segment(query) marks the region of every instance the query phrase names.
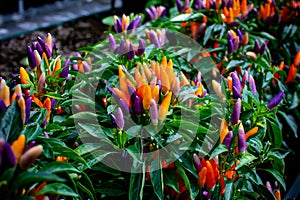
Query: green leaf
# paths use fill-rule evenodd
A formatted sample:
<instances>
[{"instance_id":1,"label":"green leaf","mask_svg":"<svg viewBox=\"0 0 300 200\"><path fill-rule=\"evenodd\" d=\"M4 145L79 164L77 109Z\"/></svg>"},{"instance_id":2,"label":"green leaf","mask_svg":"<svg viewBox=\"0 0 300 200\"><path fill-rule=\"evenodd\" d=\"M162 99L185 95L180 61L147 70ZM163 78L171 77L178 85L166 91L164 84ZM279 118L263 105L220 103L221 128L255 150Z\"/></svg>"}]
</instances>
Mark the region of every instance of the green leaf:
<instances>
[{"instance_id":1,"label":"green leaf","mask_svg":"<svg viewBox=\"0 0 300 200\"><path fill-rule=\"evenodd\" d=\"M134 125L136 126L132 126L127 130L126 131L126 132L129 138L130 139L136 137L139 133L140 135L140 131L142 127L141 125Z\"/></svg>"},{"instance_id":2,"label":"green leaf","mask_svg":"<svg viewBox=\"0 0 300 200\"><path fill-rule=\"evenodd\" d=\"M274 122L267 118L267 128L268 126L267 130L268 136L270 141L275 148L279 148L281 145L283 140L282 135L282 133L280 127Z\"/></svg>"},{"instance_id":3,"label":"green leaf","mask_svg":"<svg viewBox=\"0 0 300 200\"><path fill-rule=\"evenodd\" d=\"M236 171L237 170L243 166L247 164L249 164L258 157L253 156L252 154L246 153L245 155L244 153L240 159L240 161L236 167Z\"/></svg>"},{"instance_id":4,"label":"green leaf","mask_svg":"<svg viewBox=\"0 0 300 200\"><path fill-rule=\"evenodd\" d=\"M101 128L102 127L98 124L84 123L78 123L79 127L80 127L85 131L94 137L105 140L107 140L107 137Z\"/></svg>"},{"instance_id":5,"label":"green leaf","mask_svg":"<svg viewBox=\"0 0 300 200\"><path fill-rule=\"evenodd\" d=\"M129 200L143 199L143 191L145 180L145 163L141 164L137 163L134 163L132 168L131 171L130 183L129 190ZM142 171L144 173L138 173Z\"/></svg>"},{"instance_id":6,"label":"green leaf","mask_svg":"<svg viewBox=\"0 0 300 200\"><path fill-rule=\"evenodd\" d=\"M115 182L116 181L112 182L113 181L109 182L102 183L97 186L96 193L100 193L106 196L115 197L123 196L123 195L127 194L127 190L125 190L124 186Z\"/></svg>"},{"instance_id":7,"label":"green leaf","mask_svg":"<svg viewBox=\"0 0 300 200\"><path fill-rule=\"evenodd\" d=\"M278 112L284 119L287 125L289 126L293 133L295 138L298 138L298 126L296 122L296 121L292 115L287 115L285 112L279 111Z\"/></svg>"},{"instance_id":8,"label":"green leaf","mask_svg":"<svg viewBox=\"0 0 300 200\"><path fill-rule=\"evenodd\" d=\"M169 21L173 22L184 22L188 21L191 15L192 14L181 14L176 16Z\"/></svg>"},{"instance_id":9,"label":"green leaf","mask_svg":"<svg viewBox=\"0 0 300 200\"><path fill-rule=\"evenodd\" d=\"M70 118L79 119L83 119L87 120L91 119L93 120L97 119L97 115L96 113L88 112L80 112L76 113L71 116L70 117Z\"/></svg>"},{"instance_id":10,"label":"green leaf","mask_svg":"<svg viewBox=\"0 0 300 200\"><path fill-rule=\"evenodd\" d=\"M63 182L66 180L56 175L50 173L40 172L35 173L33 172L25 172L20 174L16 177L16 178L12 187L13 190L15 190L23 187L29 184L32 184L38 182L45 182L52 181L59 182Z\"/></svg>"},{"instance_id":11,"label":"green leaf","mask_svg":"<svg viewBox=\"0 0 300 200\"><path fill-rule=\"evenodd\" d=\"M89 198L92 200L94 200L94 196L92 192L86 187L81 183L80 182L76 182L76 186L81 189L81 190L87 194L88 194Z\"/></svg>"},{"instance_id":12,"label":"green leaf","mask_svg":"<svg viewBox=\"0 0 300 200\"><path fill-rule=\"evenodd\" d=\"M190 196L192 200L195 199L199 192L199 189L197 184L190 184L192 183L191 181L185 172L184 169L178 161L176 161L176 165L178 169L178 174L179 172L180 176L183 180L185 185L189 191L190 195Z\"/></svg>"},{"instance_id":13,"label":"green leaf","mask_svg":"<svg viewBox=\"0 0 300 200\"><path fill-rule=\"evenodd\" d=\"M217 146L211 154L209 159L213 159L214 158L218 155L220 154L228 151L228 149L225 145L221 144Z\"/></svg>"},{"instance_id":14,"label":"green leaf","mask_svg":"<svg viewBox=\"0 0 300 200\"><path fill-rule=\"evenodd\" d=\"M224 196L225 200L229 200L233 199L234 194L235 192L235 188L233 182L231 180L227 179L225 182L226 186L225 184L225 192Z\"/></svg>"},{"instance_id":15,"label":"green leaf","mask_svg":"<svg viewBox=\"0 0 300 200\"><path fill-rule=\"evenodd\" d=\"M165 184L173 189L177 192L179 193L179 187L178 178L176 172L176 170L174 169L164 169L163 172L163 176L164 184Z\"/></svg>"},{"instance_id":16,"label":"green leaf","mask_svg":"<svg viewBox=\"0 0 300 200\"><path fill-rule=\"evenodd\" d=\"M11 144L11 143L17 139L21 132L23 127L23 124L21 116L21 111L17 101L14 101L6 110L4 114L1 118L0 121L0 137L2 137Z\"/></svg>"},{"instance_id":17,"label":"green leaf","mask_svg":"<svg viewBox=\"0 0 300 200\"><path fill-rule=\"evenodd\" d=\"M43 187L37 194L37 195L42 194L56 194L64 196L79 197L79 195L74 192L70 187L64 184L60 183L50 183Z\"/></svg>"},{"instance_id":18,"label":"green leaf","mask_svg":"<svg viewBox=\"0 0 300 200\"><path fill-rule=\"evenodd\" d=\"M212 26L207 27L207 29L206 29L203 41L203 45L205 45L209 38L211 37L213 29L214 29L214 25L210 25Z\"/></svg>"},{"instance_id":19,"label":"green leaf","mask_svg":"<svg viewBox=\"0 0 300 200\"><path fill-rule=\"evenodd\" d=\"M109 26L113 26L114 24L114 16L110 16L106 17L102 19L102 23Z\"/></svg>"},{"instance_id":20,"label":"green leaf","mask_svg":"<svg viewBox=\"0 0 300 200\"><path fill-rule=\"evenodd\" d=\"M81 172L72 165L72 164L65 162L52 162L47 164L44 167L38 171L41 172L54 173L67 172L72 172L79 173Z\"/></svg>"},{"instance_id":21,"label":"green leaf","mask_svg":"<svg viewBox=\"0 0 300 200\"><path fill-rule=\"evenodd\" d=\"M286 191L286 185L283 177L277 170L271 169L265 169L261 168L263 169L257 169L260 170L268 172L273 175L275 179L279 182L285 191Z\"/></svg>"},{"instance_id":22,"label":"green leaf","mask_svg":"<svg viewBox=\"0 0 300 200\"><path fill-rule=\"evenodd\" d=\"M237 66L241 65L245 62L242 60L231 60L228 64L226 68L226 69L230 70L228 69L235 68Z\"/></svg>"},{"instance_id":23,"label":"green leaf","mask_svg":"<svg viewBox=\"0 0 300 200\"><path fill-rule=\"evenodd\" d=\"M40 135L42 132L42 130L39 124L35 122L30 124L26 127L25 132L26 133L24 133L28 142L29 141L35 140L39 133Z\"/></svg>"},{"instance_id":24,"label":"green leaf","mask_svg":"<svg viewBox=\"0 0 300 200\"><path fill-rule=\"evenodd\" d=\"M161 164L159 157L158 157L153 161L151 162L150 171L151 182L153 187L154 193L157 195L158 199L163 200L164 186L163 180L163 176ZM154 169L156 170L151 170Z\"/></svg>"}]
</instances>

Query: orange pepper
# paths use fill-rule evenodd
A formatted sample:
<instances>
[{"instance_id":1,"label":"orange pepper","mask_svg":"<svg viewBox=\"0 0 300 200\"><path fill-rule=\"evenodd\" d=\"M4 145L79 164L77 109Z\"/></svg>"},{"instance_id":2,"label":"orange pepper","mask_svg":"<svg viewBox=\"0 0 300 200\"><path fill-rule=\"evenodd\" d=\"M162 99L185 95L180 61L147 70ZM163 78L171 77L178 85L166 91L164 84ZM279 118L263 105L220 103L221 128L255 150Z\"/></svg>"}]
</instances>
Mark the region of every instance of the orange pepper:
<instances>
[{"instance_id":1,"label":"orange pepper","mask_svg":"<svg viewBox=\"0 0 300 200\"><path fill-rule=\"evenodd\" d=\"M2 89L1 93L0 94L0 98L2 99L6 106L9 106L10 104L10 91L8 86L6 84Z\"/></svg>"},{"instance_id":2,"label":"orange pepper","mask_svg":"<svg viewBox=\"0 0 300 200\"><path fill-rule=\"evenodd\" d=\"M47 75L50 75L50 68L48 59L46 54L45 53L44 51L42 54L42 58L43 58L46 64L47 68Z\"/></svg>"},{"instance_id":3,"label":"orange pepper","mask_svg":"<svg viewBox=\"0 0 300 200\"><path fill-rule=\"evenodd\" d=\"M293 63L290 67L287 79L285 82L285 83L289 83L294 81L296 78L297 73L297 69L294 65Z\"/></svg>"},{"instance_id":4,"label":"orange pepper","mask_svg":"<svg viewBox=\"0 0 300 200\"><path fill-rule=\"evenodd\" d=\"M122 91L117 88L114 87L113 89L116 94L119 98L121 98L131 107L132 106L129 95L126 94Z\"/></svg>"},{"instance_id":5,"label":"orange pepper","mask_svg":"<svg viewBox=\"0 0 300 200\"><path fill-rule=\"evenodd\" d=\"M255 127L250 130L245 134L245 138L246 140L251 136L257 133L258 131L258 127Z\"/></svg>"},{"instance_id":6,"label":"orange pepper","mask_svg":"<svg viewBox=\"0 0 300 200\"><path fill-rule=\"evenodd\" d=\"M280 190L276 190L275 195L276 200L281 200L281 195Z\"/></svg>"},{"instance_id":7,"label":"orange pepper","mask_svg":"<svg viewBox=\"0 0 300 200\"><path fill-rule=\"evenodd\" d=\"M171 102L172 92L169 92L165 97L162 102L159 108L158 113L159 120L162 121L164 120L167 114L169 106Z\"/></svg>"},{"instance_id":8,"label":"orange pepper","mask_svg":"<svg viewBox=\"0 0 300 200\"><path fill-rule=\"evenodd\" d=\"M295 67L299 66L300 62L300 49L296 54L294 58L294 65Z\"/></svg>"},{"instance_id":9,"label":"orange pepper","mask_svg":"<svg viewBox=\"0 0 300 200\"><path fill-rule=\"evenodd\" d=\"M160 76L161 76L160 78L162 87L162 91L164 94L168 92L170 89L170 81L168 75L164 69L161 69Z\"/></svg>"},{"instance_id":10,"label":"orange pepper","mask_svg":"<svg viewBox=\"0 0 300 200\"><path fill-rule=\"evenodd\" d=\"M47 112L46 118L47 122L48 122L50 118L51 108L51 101L49 97L47 97L44 102L43 105L44 108L46 108Z\"/></svg>"},{"instance_id":11,"label":"orange pepper","mask_svg":"<svg viewBox=\"0 0 300 200\"><path fill-rule=\"evenodd\" d=\"M180 88L181 88L186 85L189 85L189 82L187 78L182 71L180 71L181 77Z\"/></svg>"},{"instance_id":12,"label":"orange pepper","mask_svg":"<svg viewBox=\"0 0 300 200\"><path fill-rule=\"evenodd\" d=\"M207 170L206 166L205 168L204 166L198 174L198 184L200 188L203 188L205 184L206 180Z\"/></svg>"},{"instance_id":13,"label":"orange pepper","mask_svg":"<svg viewBox=\"0 0 300 200\"><path fill-rule=\"evenodd\" d=\"M228 76L227 78L228 84L228 88L232 93L232 77Z\"/></svg>"},{"instance_id":14,"label":"orange pepper","mask_svg":"<svg viewBox=\"0 0 300 200\"><path fill-rule=\"evenodd\" d=\"M157 105L158 104L159 98L159 87L160 86L156 85L151 92L152 93L152 97L155 101Z\"/></svg>"},{"instance_id":15,"label":"orange pepper","mask_svg":"<svg viewBox=\"0 0 300 200\"><path fill-rule=\"evenodd\" d=\"M25 101L23 97L24 96L21 96L18 101L18 103L21 109L21 116L23 123L25 123L26 117L26 112Z\"/></svg>"},{"instance_id":16,"label":"orange pepper","mask_svg":"<svg viewBox=\"0 0 300 200\"><path fill-rule=\"evenodd\" d=\"M205 184L208 189L211 189L216 183L215 174L214 170L210 161L206 161L206 165L207 171L206 180Z\"/></svg>"},{"instance_id":17,"label":"orange pepper","mask_svg":"<svg viewBox=\"0 0 300 200\"><path fill-rule=\"evenodd\" d=\"M118 66L119 75L119 79L120 83L119 82L120 86L120 90L126 94L128 94L128 86L127 79L123 71L121 66Z\"/></svg>"},{"instance_id":18,"label":"orange pepper","mask_svg":"<svg viewBox=\"0 0 300 200\"><path fill-rule=\"evenodd\" d=\"M61 60L62 59L58 58L55 64L54 71L53 69L52 76L54 76L54 75L61 67ZM59 75L56 76L59 77Z\"/></svg>"},{"instance_id":19,"label":"orange pepper","mask_svg":"<svg viewBox=\"0 0 300 200\"><path fill-rule=\"evenodd\" d=\"M242 15L248 14L247 13L247 0L242 0L241 7L241 11Z\"/></svg>"},{"instance_id":20,"label":"orange pepper","mask_svg":"<svg viewBox=\"0 0 300 200\"><path fill-rule=\"evenodd\" d=\"M151 81L152 77L152 73L147 65L148 64L143 63L143 65L142 66L146 77L149 83Z\"/></svg>"},{"instance_id":21,"label":"orange pepper","mask_svg":"<svg viewBox=\"0 0 300 200\"><path fill-rule=\"evenodd\" d=\"M150 107L150 102L152 98L151 89L149 85L145 85L145 89L142 100L144 110L148 110Z\"/></svg>"},{"instance_id":22,"label":"orange pepper","mask_svg":"<svg viewBox=\"0 0 300 200\"><path fill-rule=\"evenodd\" d=\"M21 135L13 142L11 147L16 159L16 163L19 163L20 158L23 152L26 141L26 138L24 134Z\"/></svg>"},{"instance_id":23,"label":"orange pepper","mask_svg":"<svg viewBox=\"0 0 300 200\"><path fill-rule=\"evenodd\" d=\"M222 144L224 139L225 139L226 136L229 131L228 126L228 125L225 119L223 118L221 122L220 129L220 143Z\"/></svg>"},{"instance_id":24,"label":"orange pepper","mask_svg":"<svg viewBox=\"0 0 300 200\"><path fill-rule=\"evenodd\" d=\"M21 84L31 84L29 83L30 79L29 76L26 70L22 67L20 67L20 78Z\"/></svg>"},{"instance_id":25,"label":"orange pepper","mask_svg":"<svg viewBox=\"0 0 300 200\"><path fill-rule=\"evenodd\" d=\"M44 107L41 101L33 94L31 95L33 102L34 102L41 108L43 108Z\"/></svg>"}]
</instances>

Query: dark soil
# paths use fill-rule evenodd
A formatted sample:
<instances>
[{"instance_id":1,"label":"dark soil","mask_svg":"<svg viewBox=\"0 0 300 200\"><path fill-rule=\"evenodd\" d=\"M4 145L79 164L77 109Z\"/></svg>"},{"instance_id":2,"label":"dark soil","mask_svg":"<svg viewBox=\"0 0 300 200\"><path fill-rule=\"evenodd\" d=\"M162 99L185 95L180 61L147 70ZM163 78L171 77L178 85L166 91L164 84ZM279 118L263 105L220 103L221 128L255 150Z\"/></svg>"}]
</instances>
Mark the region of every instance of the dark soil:
<instances>
[{"instance_id":1,"label":"dark soil","mask_svg":"<svg viewBox=\"0 0 300 200\"><path fill-rule=\"evenodd\" d=\"M103 40L105 37L104 31L107 30L107 26L100 21L109 14L106 13L104 14L91 16L63 24L57 27L53 27L42 30L36 31L29 34L19 36L19 37L3 41L0 41L0 77L8 78L11 73L18 73L19 67L22 66L26 57L26 47L36 40L38 35L45 39L48 32L51 33L56 45L59 49L59 53L64 56L68 56L75 52L78 48L83 47L94 44L100 40Z\"/></svg>"}]
</instances>

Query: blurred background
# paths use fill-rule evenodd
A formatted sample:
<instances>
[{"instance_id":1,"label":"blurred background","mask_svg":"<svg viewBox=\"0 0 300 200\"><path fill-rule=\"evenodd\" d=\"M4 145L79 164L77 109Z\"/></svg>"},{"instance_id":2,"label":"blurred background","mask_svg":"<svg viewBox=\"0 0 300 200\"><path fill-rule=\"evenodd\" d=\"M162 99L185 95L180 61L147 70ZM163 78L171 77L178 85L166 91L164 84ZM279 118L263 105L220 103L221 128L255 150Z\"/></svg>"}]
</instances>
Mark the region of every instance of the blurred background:
<instances>
[{"instance_id":1,"label":"blurred background","mask_svg":"<svg viewBox=\"0 0 300 200\"><path fill-rule=\"evenodd\" d=\"M0 64L0 77L7 77L12 73L17 73L19 68L25 60L26 54L26 46L31 44L32 41L36 40L37 36L45 37L48 32L50 32L63 55L69 55L78 48L93 44L104 38L103 32L107 30L107 26L102 23L102 19L110 15L124 13L128 14L134 11L136 13L143 12L147 2L146 0L135 1L133 5L131 0L45 0L41 1L35 0L0 0Z\"/></svg>"}]
</instances>

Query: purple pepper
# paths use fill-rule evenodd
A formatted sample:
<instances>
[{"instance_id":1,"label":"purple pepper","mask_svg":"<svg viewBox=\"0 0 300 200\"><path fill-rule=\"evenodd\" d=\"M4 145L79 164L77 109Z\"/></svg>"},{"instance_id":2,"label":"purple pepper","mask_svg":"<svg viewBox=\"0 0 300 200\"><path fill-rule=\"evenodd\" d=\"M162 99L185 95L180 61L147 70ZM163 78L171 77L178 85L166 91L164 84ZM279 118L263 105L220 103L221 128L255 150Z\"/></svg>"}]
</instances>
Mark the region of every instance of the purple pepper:
<instances>
[{"instance_id":1,"label":"purple pepper","mask_svg":"<svg viewBox=\"0 0 300 200\"><path fill-rule=\"evenodd\" d=\"M183 10L183 6L182 5L181 0L176 0L176 5L179 13L180 12Z\"/></svg>"},{"instance_id":2,"label":"purple pepper","mask_svg":"<svg viewBox=\"0 0 300 200\"><path fill-rule=\"evenodd\" d=\"M232 80L232 86L235 86L237 90L241 92L242 89L239 77L238 77L236 72L232 72L231 74Z\"/></svg>"},{"instance_id":3,"label":"purple pepper","mask_svg":"<svg viewBox=\"0 0 300 200\"><path fill-rule=\"evenodd\" d=\"M130 108L126 102L121 98L120 97L119 104L119 105L125 115L129 115L130 113Z\"/></svg>"},{"instance_id":4,"label":"purple pepper","mask_svg":"<svg viewBox=\"0 0 300 200\"><path fill-rule=\"evenodd\" d=\"M69 71L69 66L65 66L61 72L60 75L61 78L65 78L68 77Z\"/></svg>"},{"instance_id":5,"label":"purple pepper","mask_svg":"<svg viewBox=\"0 0 300 200\"><path fill-rule=\"evenodd\" d=\"M183 10L187 10L189 7L189 2L190 4L189 0L185 0L183 7Z\"/></svg>"},{"instance_id":6,"label":"purple pepper","mask_svg":"<svg viewBox=\"0 0 300 200\"><path fill-rule=\"evenodd\" d=\"M133 27L134 31L139 25L142 19L142 18L143 17L139 16L134 19Z\"/></svg>"},{"instance_id":7,"label":"purple pepper","mask_svg":"<svg viewBox=\"0 0 300 200\"><path fill-rule=\"evenodd\" d=\"M276 96L275 96L268 102L267 106L270 110L272 109L280 103L284 95L284 91L279 92Z\"/></svg>"},{"instance_id":8,"label":"purple pepper","mask_svg":"<svg viewBox=\"0 0 300 200\"><path fill-rule=\"evenodd\" d=\"M249 80L248 79L249 83L249 84L254 95L255 94L257 93L256 86L256 85L253 77L250 73L248 78Z\"/></svg>"},{"instance_id":9,"label":"purple pepper","mask_svg":"<svg viewBox=\"0 0 300 200\"><path fill-rule=\"evenodd\" d=\"M64 62L65 63L62 65L66 67L70 65L70 58L69 58Z\"/></svg>"},{"instance_id":10,"label":"purple pepper","mask_svg":"<svg viewBox=\"0 0 300 200\"><path fill-rule=\"evenodd\" d=\"M158 14L157 9L152 5L151 4L150 8L155 18L156 16L157 18Z\"/></svg>"},{"instance_id":11,"label":"purple pepper","mask_svg":"<svg viewBox=\"0 0 300 200\"><path fill-rule=\"evenodd\" d=\"M231 54L232 53L234 49L234 45L233 40L230 39L230 41L229 39L227 45L228 49L228 53Z\"/></svg>"},{"instance_id":12,"label":"purple pepper","mask_svg":"<svg viewBox=\"0 0 300 200\"><path fill-rule=\"evenodd\" d=\"M137 51L137 55L140 56L144 54L145 50L145 43L143 39L139 39L139 46Z\"/></svg>"},{"instance_id":13,"label":"purple pepper","mask_svg":"<svg viewBox=\"0 0 300 200\"><path fill-rule=\"evenodd\" d=\"M239 29L237 30L237 34L238 36L240 41L244 40L243 39L243 35L241 30Z\"/></svg>"},{"instance_id":14,"label":"purple pepper","mask_svg":"<svg viewBox=\"0 0 300 200\"><path fill-rule=\"evenodd\" d=\"M46 43L45 40L43 40L39 35L37 38L38 43L42 46Z\"/></svg>"},{"instance_id":15,"label":"purple pepper","mask_svg":"<svg viewBox=\"0 0 300 200\"><path fill-rule=\"evenodd\" d=\"M41 44L40 43L36 43L36 49L40 55L41 56L42 56L43 50L43 48Z\"/></svg>"},{"instance_id":16,"label":"purple pepper","mask_svg":"<svg viewBox=\"0 0 300 200\"><path fill-rule=\"evenodd\" d=\"M116 119L116 123L118 128L122 130L124 127L125 122L124 121L124 116L121 108L119 107L117 108Z\"/></svg>"},{"instance_id":17,"label":"purple pepper","mask_svg":"<svg viewBox=\"0 0 300 200\"><path fill-rule=\"evenodd\" d=\"M147 15L151 21L155 19L153 18L155 18L150 9L146 8L145 10Z\"/></svg>"},{"instance_id":18,"label":"purple pepper","mask_svg":"<svg viewBox=\"0 0 300 200\"><path fill-rule=\"evenodd\" d=\"M34 141L30 141L24 151L24 153L28 151L30 149L36 145L36 141L32 140Z\"/></svg>"},{"instance_id":19,"label":"purple pepper","mask_svg":"<svg viewBox=\"0 0 300 200\"><path fill-rule=\"evenodd\" d=\"M127 56L129 60L132 60L133 59L135 55L135 51L134 47L132 43L130 43L129 46L129 51L127 52Z\"/></svg>"},{"instance_id":20,"label":"purple pepper","mask_svg":"<svg viewBox=\"0 0 300 200\"><path fill-rule=\"evenodd\" d=\"M231 125L233 125L237 124L240 118L241 108L241 100L240 98L238 99L237 100L233 108L231 116Z\"/></svg>"},{"instance_id":21,"label":"purple pepper","mask_svg":"<svg viewBox=\"0 0 300 200\"><path fill-rule=\"evenodd\" d=\"M234 86L232 87L233 99L237 99L242 98L241 92Z\"/></svg>"},{"instance_id":22,"label":"purple pepper","mask_svg":"<svg viewBox=\"0 0 300 200\"><path fill-rule=\"evenodd\" d=\"M5 111L7 107L6 106L6 105L0 97L0 112L3 111Z\"/></svg>"},{"instance_id":23,"label":"purple pepper","mask_svg":"<svg viewBox=\"0 0 300 200\"><path fill-rule=\"evenodd\" d=\"M209 191L204 190L202 193L202 196L204 200L209 200L210 199L210 195Z\"/></svg>"},{"instance_id":24,"label":"purple pepper","mask_svg":"<svg viewBox=\"0 0 300 200\"><path fill-rule=\"evenodd\" d=\"M216 2L212 1L210 1L210 9L216 9Z\"/></svg>"},{"instance_id":25,"label":"purple pepper","mask_svg":"<svg viewBox=\"0 0 300 200\"><path fill-rule=\"evenodd\" d=\"M5 141L5 144L4 145L2 159L3 163L5 163L6 167L10 168L14 166L15 166L16 162L16 159L9 143Z\"/></svg>"},{"instance_id":26,"label":"purple pepper","mask_svg":"<svg viewBox=\"0 0 300 200\"><path fill-rule=\"evenodd\" d=\"M230 31L227 32L228 41L230 40L234 40L233 39L232 35Z\"/></svg>"},{"instance_id":27,"label":"purple pepper","mask_svg":"<svg viewBox=\"0 0 300 200\"><path fill-rule=\"evenodd\" d=\"M92 68L89 64L88 62L84 61L82 63L83 66L85 71L88 72L86 71L91 71L92 69Z\"/></svg>"},{"instance_id":28,"label":"purple pepper","mask_svg":"<svg viewBox=\"0 0 300 200\"><path fill-rule=\"evenodd\" d=\"M158 123L158 112L157 105L154 99L151 99L150 102L150 107L149 111L152 124L157 125Z\"/></svg>"},{"instance_id":29,"label":"purple pepper","mask_svg":"<svg viewBox=\"0 0 300 200\"><path fill-rule=\"evenodd\" d=\"M47 125L47 122L46 117L41 125L42 129L43 128Z\"/></svg>"},{"instance_id":30,"label":"purple pepper","mask_svg":"<svg viewBox=\"0 0 300 200\"><path fill-rule=\"evenodd\" d=\"M116 118L114 114L110 113L112 114L109 114L110 118L111 118L112 128L117 128Z\"/></svg>"},{"instance_id":31,"label":"purple pepper","mask_svg":"<svg viewBox=\"0 0 300 200\"><path fill-rule=\"evenodd\" d=\"M116 49L118 54L121 55L122 55L126 52L125 41L122 39L118 48Z\"/></svg>"},{"instance_id":32,"label":"purple pepper","mask_svg":"<svg viewBox=\"0 0 300 200\"><path fill-rule=\"evenodd\" d=\"M36 61L32 48L29 46L27 46L27 53L29 64L32 70L33 69L36 67Z\"/></svg>"},{"instance_id":33,"label":"purple pepper","mask_svg":"<svg viewBox=\"0 0 300 200\"><path fill-rule=\"evenodd\" d=\"M0 138L0 168L2 163L3 157L3 153L5 144L5 140L2 138Z\"/></svg>"},{"instance_id":34,"label":"purple pepper","mask_svg":"<svg viewBox=\"0 0 300 200\"><path fill-rule=\"evenodd\" d=\"M228 0L226 7L229 9L231 6L232 8L233 2L232 0Z\"/></svg>"},{"instance_id":35,"label":"purple pepper","mask_svg":"<svg viewBox=\"0 0 300 200\"><path fill-rule=\"evenodd\" d=\"M200 0L195 0L195 8L196 10L200 10L204 9L204 6L202 1Z\"/></svg>"},{"instance_id":36,"label":"purple pepper","mask_svg":"<svg viewBox=\"0 0 300 200\"><path fill-rule=\"evenodd\" d=\"M231 131L229 131L225 137L222 144L225 145L228 149L229 150L230 150L231 142L232 144L233 132Z\"/></svg>"},{"instance_id":37,"label":"purple pepper","mask_svg":"<svg viewBox=\"0 0 300 200\"><path fill-rule=\"evenodd\" d=\"M266 183L266 187L272 194L273 192L273 190L271 185L269 181L267 181Z\"/></svg>"},{"instance_id":38,"label":"purple pepper","mask_svg":"<svg viewBox=\"0 0 300 200\"><path fill-rule=\"evenodd\" d=\"M243 89L245 85L248 80L248 73L249 72L245 71L242 79L241 86Z\"/></svg>"},{"instance_id":39,"label":"purple pepper","mask_svg":"<svg viewBox=\"0 0 300 200\"><path fill-rule=\"evenodd\" d=\"M127 88L128 86L128 90L132 103L133 103L132 99L133 101L132 96L134 98L137 94L135 90L132 85L128 85Z\"/></svg>"},{"instance_id":40,"label":"purple pepper","mask_svg":"<svg viewBox=\"0 0 300 200\"><path fill-rule=\"evenodd\" d=\"M196 166L197 174L201 171L202 167L201 162L197 154L194 153L193 156L193 161L195 168Z\"/></svg>"},{"instance_id":41,"label":"purple pepper","mask_svg":"<svg viewBox=\"0 0 300 200\"><path fill-rule=\"evenodd\" d=\"M121 33L122 31L122 25L121 21L117 18L115 21L115 25L114 26L115 30L117 33Z\"/></svg>"},{"instance_id":42,"label":"purple pepper","mask_svg":"<svg viewBox=\"0 0 300 200\"><path fill-rule=\"evenodd\" d=\"M47 132L43 132L43 134L45 137L46 138L50 138L48 133Z\"/></svg>"},{"instance_id":43,"label":"purple pepper","mask_svg":"<svg viewBox=\"0 0 300 200\"><path fill-rule=\"evenodd\" d=\"M55 98L51 98L51 111L53 109L56 103L56 99Z\"/></svg>"},{"instance_id":44,"label":"purple pepper","mask_svg":"<svg viewBox=\"0 0 300 200\"><path fill-rule=\"evenodd\" d=\"M25 125L28 124L30 116L30 113L32 101L32 97L28 97L25 102L25 110L26 114L25 123L24 122Z\"/></svg>"},{"instance_id":45,"label":"purple pepper","mask_svg":"<svg viewBox=\"0 0 300 200\"><path fill-rule=\"evenodd\" d=\"M154 44L158 49L159 47L160 49L161 45L157 37L157 36L153 30L151 30L150 32L149 30L150 39L150 43Z\"/></svg>"},{"instance_id":46,"label":"purple pepper","mask_svg":"<svg viewBox=\"0 0 300 200\"><path fill-rule=\"evenodd\" d=\"M108 35L109 43L109 50L113 52L116 48L116 43L113 35L111 34Z\"/></svg>"},{"instance_id":47,"label":"purple pepper","mask_svg":"<svg viewBox=\"0 0 300 200\"><path fill-rule=\"evenodd\" d=\"M134 28L134 26L135 20L132 20L128 26L127 28L127 32L130 33Z\"/></svg>"},{"instance_id":48,"label":"purple pepper","mask_svg":"<svg viewBox=\"0 0 300 200\"><path fill-rule=\"evenodd\" d=\"M46 54L46 55L48 59L52 57L52 53L48 45L46 43L43 45L43 49Z\"/></svg>"},{"instance_id":49,"label":"purple pepper","mask_svg":"<svg viewBox=\"0 0 300 200\"><path fill-rule=\"evenodd\" d=\"M245 133L243 128L242 124L241 124L238 130L238 149L240 153L246 152L245 151L247 146L246 143Z\"/></svg>"},{"instance_id":50,"label":"purple pepper","mask_svg":"<svg viewBox=\"0 0 300 200\"><path fill-rule=\"evenodd\" d=\"M260 48L260 51L259 52L261 55L264 54L264 53L266 49L267 42L264 42Z\"/></svg>"},{"instance_id":51,"label":"purple pepper","mask_svg":"<svg viewBox=\"0 0 300 200\"><path fill-rule=\"evenodd\" d=\"M167 11L165 7L164 7L162 12L161 13L159 17L161 18L166 16Z\"/></svg>"},{"instance_id":52,"label":"purple pepper","mask_svg":"<svg viewBox=\"0 0 300 200\"><path fill-rule=\"evenodd\" d=\"M260 53L260 46L258 40L255 40L254 47L254 51L256 54Z\"/></svg>"},{"instance_id":53,"label":"purple pepper","mask_svg":"<svg viewBox=\"0 0 300 200\"><path fill-rule=\"evenodd\" d=\"M133 103L133 112L137 115L138 115L142 114L143 110L142 101L139 96L135 95Z\"/></svg>"},{"instance_id":54,"label":"purple pepper","mask_svg":"<svg viewBox=\"0 0 300 200\"><path fill-rule=\"evenodd\" d=\"M157 80L156 86L157 84L159 86L159 90L160 90L162 89L162 85L161 80Z\"/></svg>"},{"instance_id":55,"label":"purple pepper","mask_svg":"<svg viewBox=\"0 0 300 200\"><path fill-rule=\"evenodd\" d=\"M234 50L237 50L239 47L240 41L239 37L235 37L233 40Z\"/></svg>"}]
</instances>

